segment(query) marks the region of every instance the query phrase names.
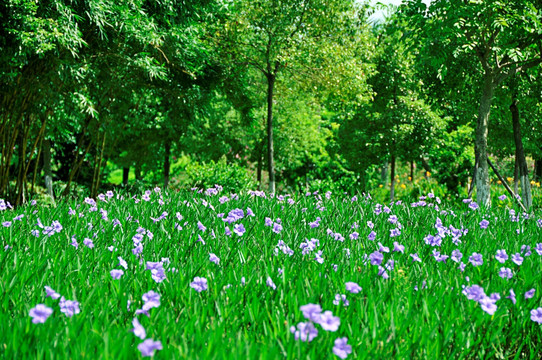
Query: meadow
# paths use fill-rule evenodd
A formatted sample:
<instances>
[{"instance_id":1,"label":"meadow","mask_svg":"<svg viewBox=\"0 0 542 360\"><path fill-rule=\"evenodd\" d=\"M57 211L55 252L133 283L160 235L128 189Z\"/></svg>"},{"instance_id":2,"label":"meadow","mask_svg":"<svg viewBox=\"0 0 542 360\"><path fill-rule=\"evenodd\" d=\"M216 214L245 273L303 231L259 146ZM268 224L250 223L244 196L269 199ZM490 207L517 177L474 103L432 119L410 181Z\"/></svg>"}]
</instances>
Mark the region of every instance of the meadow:
<instances>
[{"instance_id":1,"label":"meadow","mask_svg":"<svg viewBox=\"0 0 542 360\"><path fill-rule=\"evenodd\" d=\"M467 200L458 205L446 205L430 192L413 202L379 203L364 193L353 197L337 193L314 193L272 196L256 190L232 195L217 186L209 189L174 192L152 189L134 196L110 191L94 199L60 201L56 206L43 206L32 203L14 209L0 199L0 359L134 359L151 356L156 359L347 359L536 359L542 355L542 212L522 214L506 199L488 211Z\"/></svg>"}]
</instances>

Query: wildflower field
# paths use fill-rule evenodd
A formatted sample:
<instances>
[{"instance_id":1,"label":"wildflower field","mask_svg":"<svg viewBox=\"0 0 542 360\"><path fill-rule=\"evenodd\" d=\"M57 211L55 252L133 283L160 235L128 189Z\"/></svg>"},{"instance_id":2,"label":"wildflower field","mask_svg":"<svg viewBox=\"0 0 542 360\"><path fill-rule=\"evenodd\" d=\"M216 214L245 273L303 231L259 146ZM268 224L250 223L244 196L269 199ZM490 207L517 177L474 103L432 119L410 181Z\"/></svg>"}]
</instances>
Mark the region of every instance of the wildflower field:
<instances>
[{"instance_id":1,"label":"wildflower field","mask_svg":"<svg viewBox=\"0 0 542 360\"><path fill-rule=\"evenodd\" d=\"M542 357L542 213L523 214L505 206L486 211L471 201L450 209L431 193L412 203L380 204L365 195L351 198L338 194L309 194L290 196L270 196L260 192L230 194L217 187L200 191L169 193L155 189L133 197L111 192L92 199L59 203L55 208L31 204L14 209L0 199L0 359L134 359L151 356L157 359L339 359L464 359L533 359Z\"/></svg>"}]
</instances>

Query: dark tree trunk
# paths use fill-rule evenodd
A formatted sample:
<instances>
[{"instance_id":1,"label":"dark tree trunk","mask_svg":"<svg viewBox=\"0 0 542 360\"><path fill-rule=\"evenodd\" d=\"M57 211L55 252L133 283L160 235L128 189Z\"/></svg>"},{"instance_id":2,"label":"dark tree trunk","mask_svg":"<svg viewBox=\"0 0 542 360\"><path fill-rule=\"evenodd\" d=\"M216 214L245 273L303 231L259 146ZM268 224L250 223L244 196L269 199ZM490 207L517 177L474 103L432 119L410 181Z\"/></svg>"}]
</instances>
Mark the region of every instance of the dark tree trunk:
<instances>
[{"instance_id":1,"label":"dark tree trunk","mask_svg":"<svg viewBox=\"0 0 542 360\"><path fill-rule=\"evenodd\" d=\"M542 180L542 159L535 159L535 164L534 177L534 181L539 182Z\"/></svg>"},{"instance_id":2,"label":"dark tree trunk","mask_svg":"<svg viewBox=\"0 0 542 360\"><path fill-rule=\"evenodd\" d=\"M127 186L129 181L129 177L130 167L123 167L123 182L122 180L123 186Z\"/></svg>"},{"instance_id":3,"label":"dark tree trunk","mask_svg":"<svg viewBox=\"0 0 542 360\"><path fill-rule=\"evenodd\" d=\"M431 169L428 163L422 155L420 158L422 166L423 167L425 171L424 176L426 178L428 177L428 173L432 172L431 171Z\"/></svg>"},{"instance_id":4,"label":"dark tree trunk","mask_svg":"<svg viewBox=\"0 0 542 360\"><path fill-rule=\"evenodd\" d=\"M137 163L136 162L134 173L135 171L135 178L137 181L141 181L143 179L142 174L141 168L141 164Z\"/></svg>"},{"instance_id":5,"label":"dark tree trunk","mask_svg":"<svg viewBox=\"0 0 542 360\"><path fill-rule=\"evenodd\" d=\"M45 185L47 193L54 201L53 184L53 177L51 163L51 141L48 139L43 139L43 166L45 178Z\"/></svg>"},{"instance_id":6,"label":"dark tree trunk","mask_svg":"<svg viewBox=\"0 0 542 360\"><path fill-rule=\"evenodd\" d=\"M169 140L165 142L164 167L163 172L164 170L164 190L168 188L170 176L170 162L171 144Z\"/></svg>"},{"instance_id":7,"label":"dark tree trunk","mask_svg":"<svg viewBox=\"0 0 542 360\"><path fill-rule=\"evenodd\" d=\"M392 155L391 157L390 168L390 194L390 201L392 202L394 201L395 189L395 166L396 160L395 155Z\"/></svg>"},{"instance_id":8,"label":"dark tree trunk","mask_svg":"<svg viewBox=\"0 0 542 360\"><path fill-rule=\"evenodd\" d=\"M492 73L485 73L484 78L482 94L480 100L479 111L476 130L475 145L475 155L477 159L476 180L475 180L477 192L477 203L484 207L490 207L491 203L490 192L490 187L488 165L487 136L488 138L488 123L495 86L494 81L494 77Z\"/></svg>"},{"instance_id":9,"label":"dark tree trunk","mask_svg":"<svg viewBox=\"0 0 542 360\"><path fill-rule=\"evenodd\" d=\"M411 161L410 166L410 178L411 182L414 182L414 172L415 166L414 161Z\"/></svg>"},{"instance_id":10,"label":"dark tree trunk","mask_svg":"<svg viewBox=\"0 0 542 360\"><path fill-rule=\"evenodd\" d=\"M268 86L267 97L267 124L268 146L268 162L269 184L269 193L275 193L275 178L274 155L273 130L273 98L274 84L276 79L276 75L268 72L267 77Z\"/></svg>"},{"instance_id":11,"label":"dark tree trunk","mask_svg":"<svg viewBox=\"0 0 542 360\"><path fill-rule=\"evenodd\" d=\"M523 203L528 211L532 205L532 195L530 182L529 178L527 162L526 162L524 150L522 142L519 110L517 106L517 101L515 93L514 97L510 106L510 110L512 115L513 128L516 151L515 152L516 160L519 170L519 176L521 188L521 195Z\"/></svg>"}]
</instances>

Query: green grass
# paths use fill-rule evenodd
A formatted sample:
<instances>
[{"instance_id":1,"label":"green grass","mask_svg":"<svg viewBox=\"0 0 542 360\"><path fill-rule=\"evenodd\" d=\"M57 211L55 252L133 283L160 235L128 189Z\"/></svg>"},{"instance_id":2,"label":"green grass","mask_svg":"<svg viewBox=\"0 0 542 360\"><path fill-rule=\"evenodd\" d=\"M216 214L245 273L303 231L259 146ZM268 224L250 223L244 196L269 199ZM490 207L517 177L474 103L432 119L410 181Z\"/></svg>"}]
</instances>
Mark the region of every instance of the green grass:
<instances>
[{"instance_id":1,"label":"green grass","mask_svg":"<svg viewBox=\"0 0 542 360\"><path fill-rule=\"evenodd\" d=\"M107 219L84 202L61 202L55 207L28 206L0 212L0 224L24 213L24 218L9 227L0 226L0 359L136 359L141 357L137 347L142 341L130 331L135 310L143 306L142 295L152 289L161 295L161 305L149 311L150 317L137 315L149 338L161 341L164 350L155 351L155 359L308 359L337 358L332 352L335 339L346 336L353 351L348 358L371 359L449 359L538 358L542 350L542 327L530 319L530 311L542 306L542 258L533 248L541 242L540 213L513 223L507 207L498 207L492 211L472 210L465 204L452 208L435 210L435 206L413 207L408 204L391 206L391 213L375 214L375 201L360 198L356 202L340 196L297 196L294 203L244 194L225 203L218 201L223 193L212 196L188 192L158 194L152 191L150 202L115 197L107 202L98 201L97 208L107 210ZM296 341L289 328L304 320L300 307L309 303L318 304L340 318L341 323L337 332L327 332L317 325L318 335L311 343ZM384 263L393 258L395 265L387 280L378 275L378 267L369 264L364 257L379 249L378 241L392 250L394 240L406 246L405 253L384 253ZM461 289L472 284L482 285L488 295L496 292L501 295L495 315L485 313L477 302L467 299ZM435 222L438 216L446 227L469 230L455 246L447 235L440 247L428 246L423 239L429 234L436 235ZM236 208L244 209L245 217L236 222L245 225L246 234L225 236L225 222L218 215ZM47 297L43 286L50 286L68 299L79 301L81 312L70 318L60 312L59 301ZM519 267L509 260L503 265L494 259L497 249L505 249L509 255L519 252L522 244L531 246L532 252ZM171 264L165 264L167 279L157 284L145 268L145 261L158 261L168 257ZM437 262L431 254L435 249L446 255L459 248L467 265L463 273L454 261ZM43 324L33 324L28 311L41 302L55 311ZM142 260L132 253L134 236L140 226L154 234L152 240L145 236ZM31 236L39 218L46 227L57 219L64 228L51 236ZM311 238L319 239L320 245L310 254L303 256L299 244ZM196 276L208 278L209 290L198 293L189 286ZM119 268L118 255L129 263L121 280L113 280L109 271ZM390 238L390 230L396 227L387 220L393 213L402 225L401 236ZM283 231L278 234L265 224L265 217L282 220ZM467 260L474 251L483 254L484 264L475 268ZM357 295L345 291L346 281L354 281L364 289ZM497 273L502 266L511 268L515 275L509 280L501 279ZM295 252L292 256L274 250L280 239ZM332 304L336 294L345 294L350 303L348 307ZM369 241L367 221L373 221L377 241ZM346 238L342 243L326 233L328 228ZM92 250L83 245L84 238L92 238L95 246ZM209 252L221 258L219 266L209 261ZM537 289L533 298L524 300L524 293L532 288ZM489 229L480 229L479 223L484 217L490 221ZM511 288L517 295L516 306L507 297ZM268 275L275 282L276 291L265 285ZM314 261L317 250L322 250L323 264ZM418 253L423 263L413 262L410 253ZM318 217L322 218L318 228L308 226ZM159 222L152 221L165 211L169 215ZM198 220L208 228L204 233L197 228ZM355 230L360 234L356 241L348 238ZM254 211L255 217L245 216L248 206ZM80 247L69 245L74 234ZM112 219L118 219L122 225L114 228ZM174 215L178 212L184 217L181 222ZM77 215L68 215L71 206ZM198 242L198 234L206 243Z\"/></svg>"}]
</instances>

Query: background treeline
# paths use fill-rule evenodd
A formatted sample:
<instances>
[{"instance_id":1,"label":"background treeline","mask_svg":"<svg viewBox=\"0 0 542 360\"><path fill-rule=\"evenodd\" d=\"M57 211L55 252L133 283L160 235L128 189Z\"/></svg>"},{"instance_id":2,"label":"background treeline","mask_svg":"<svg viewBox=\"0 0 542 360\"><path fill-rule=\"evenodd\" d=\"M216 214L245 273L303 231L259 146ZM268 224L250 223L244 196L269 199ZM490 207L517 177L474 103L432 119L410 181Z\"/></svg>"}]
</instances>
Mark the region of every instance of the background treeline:
<instances>
[{"instance_id":1,"label":"background treeline","mask_svg":"<svg viewBox=\"0 0 542 360\"><path fill-rule=\"evenodd\" d=\"M537 1L433 0L429 7L420 0L406 1L383 22L368 21L372 10L367 4L349 0L146 0L7 0L0 3L0 197L19 205L43 191L56 198L83 191L94 197L116 179L126 185L156 183L170 187L214 185L215 181L235 189L260 187L270 190L319 190L364 191L382 186L393 199L400 167L411 183L422 174L429 175L449 197L468 195L469 179L473 178L478 203L490 205L490 182L494 176L487 159L506 177L512 178L526 208L532 205L531 185L538 186L542 173L541 95L542 5Z\"/></svg>"}]
</instances>

